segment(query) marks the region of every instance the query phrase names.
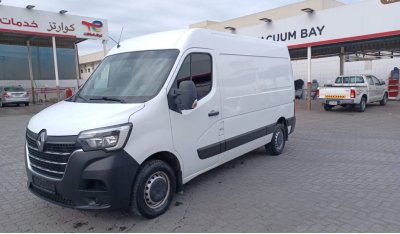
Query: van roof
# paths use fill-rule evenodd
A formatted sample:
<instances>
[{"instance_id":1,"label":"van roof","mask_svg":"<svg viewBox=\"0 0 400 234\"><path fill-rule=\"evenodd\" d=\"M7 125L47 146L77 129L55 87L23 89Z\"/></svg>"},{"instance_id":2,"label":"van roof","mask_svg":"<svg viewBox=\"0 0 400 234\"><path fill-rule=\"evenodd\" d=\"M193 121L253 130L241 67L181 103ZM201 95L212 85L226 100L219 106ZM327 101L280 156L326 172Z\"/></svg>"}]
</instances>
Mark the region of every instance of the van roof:
<instances>
[{"instance_id":1,"label":"van roof","mask_svg":"<svg viewBox=\"0 0 400 234\"><path fill-rule=\"evenodd\" d=\"M202 48L217 49L221 52L223 52L224 48L231 52L228 48L234 46L235 50L239 50L243 53L253 54L258 54L262 55L266 51L259 48L264 48L271 52L271 49L275 49L274 54L275 57L289 57L286 45L281 42L277 42L270 40L265 40L253 37L209 30L207 29L184 29L182 30L178 30L155 33L145 35L122 41L119 48L115 47L111 49L108 55L136 51L171 49L177 49L181 51L184 51L189 48Z\"/></svg>"}]
</instances>

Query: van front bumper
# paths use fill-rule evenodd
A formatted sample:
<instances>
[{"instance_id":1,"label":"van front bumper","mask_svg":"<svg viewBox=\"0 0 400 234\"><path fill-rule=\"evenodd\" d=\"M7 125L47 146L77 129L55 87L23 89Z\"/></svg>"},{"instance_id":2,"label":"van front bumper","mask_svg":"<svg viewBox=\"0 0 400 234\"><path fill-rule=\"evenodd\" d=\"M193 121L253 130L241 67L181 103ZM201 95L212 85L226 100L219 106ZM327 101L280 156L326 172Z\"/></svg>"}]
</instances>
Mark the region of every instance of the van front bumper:
<instances>
[{"instance_id":1,"label":"van front bumper","mask_svg":"<svg viewBox=\"0 0 400 234\"><path fill-rule=\"evenodd\" d=\"M66 207L89 210L110 209L121 209L128 208L130 204L131 191L133 182L139 165L128 153L123 150L112 152L96 151L86 152L79 150L71 154L63 177L59 180L50 178L39 174L28 167L28 157L26 157L27 173L28 180L27 184L30 191L36 195L46 200Z\"/></svg>"}]
</instances>

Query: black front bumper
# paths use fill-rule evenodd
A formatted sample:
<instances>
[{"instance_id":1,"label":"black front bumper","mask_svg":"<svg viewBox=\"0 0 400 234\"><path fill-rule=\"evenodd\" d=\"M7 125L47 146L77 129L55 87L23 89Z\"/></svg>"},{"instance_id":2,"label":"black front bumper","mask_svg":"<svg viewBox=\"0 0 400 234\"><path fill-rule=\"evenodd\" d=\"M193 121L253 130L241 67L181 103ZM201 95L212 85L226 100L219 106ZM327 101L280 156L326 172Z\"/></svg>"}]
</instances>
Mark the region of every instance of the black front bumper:
<instances>
[{"instance_id":1,"label":"black front bumper","mask_svg":"<svg viewBox=\"0 0 400 234\"><path fill-rule=\"evenodd\" d=\"M127 152L122 150L114 152L94 151L89 152L77 151L70 156L63 178L59 180L52 179L33 172L27 167L28 187L31 192L40 197L48 201L64 206L73 208L90 210L107 209L123 209L128 207L130 203L132 185L139 165Z\"/></svg>"}]
</instances>

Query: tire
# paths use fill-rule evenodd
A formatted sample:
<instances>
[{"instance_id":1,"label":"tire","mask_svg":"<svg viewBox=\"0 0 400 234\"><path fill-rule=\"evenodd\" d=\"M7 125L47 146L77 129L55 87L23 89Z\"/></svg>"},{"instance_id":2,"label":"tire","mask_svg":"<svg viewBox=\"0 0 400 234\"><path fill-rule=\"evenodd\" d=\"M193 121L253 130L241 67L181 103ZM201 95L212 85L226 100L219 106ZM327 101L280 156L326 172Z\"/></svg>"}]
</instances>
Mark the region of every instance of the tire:
<instances>
[{"instance_id":1,"label":"tire","mask_svg":"<svg viewBox=\"0 0 400 234\"><path fill-rule=\"evenodd\" d=\"M327 104L323 104L323 107L325 111L331 111L333 107L333 106Z\"/></svg>"},{"instance_id":2,"label":"tire","mask_svg":"<svg viewBox=\"0 0 400 234\"><path fill-rule=\"evenodd\" d=\"M131 206L131 212L138 214L150 219L158 217L168 209L173 199L176 189L176 177L172 168L166 163L160 160L152 160L143 164L137 176L132 189Z\"/></svg>"},{"instance_id":3,"label":"tire","mask_svg":"<svg viewBox=\"0 0 400 234\"><path fill-rule=\"evenodd\" d=\"M286 140L285 133L285 129L284 125L280 124L277 124L275 128L274 132L272 136L271 142L266 145L265 146L267 152L274 156L280 155L283 151L285 146L285 138Z\"/></svg>"},{"instance_id":4,"label":"tire","mask_svg":"<svg viewBox=\"0 0 400 234\"><path fill-rule=\"evenodd\" d=\"M364 97L362 97L359 105L358 106L358 111L360 112L364 112L366 108L366 98Z\"/></svg>"},{"instance_id":5,"label":"tire","mask_svg":"<svg viewBox=\"0 0 400 234\"><path fill-rule=\"evenodd\" d=\"M5 106L5 105L0 98L0 108Z\"/></svg>"},{"instance_id":6,"label":"tire","mask_svg":"<svg viewBox=\"0 0 400 234\"><path fill-rule=\"evenodd\" d=\"M25 106L29 106L29 102L27 102L26 101Z\"/></svg>"},{"instance_id":7,"label":"tire","mask_svg":"<svg viewBox=\"0 0 400 234\"><path fill-rule=\"evenodd\" d=\"M389 94L385 93L382 100L380 101L380 105L383 106L385 106L387 103L388 99L388 95Z\"/></svg>"}]
</instances>

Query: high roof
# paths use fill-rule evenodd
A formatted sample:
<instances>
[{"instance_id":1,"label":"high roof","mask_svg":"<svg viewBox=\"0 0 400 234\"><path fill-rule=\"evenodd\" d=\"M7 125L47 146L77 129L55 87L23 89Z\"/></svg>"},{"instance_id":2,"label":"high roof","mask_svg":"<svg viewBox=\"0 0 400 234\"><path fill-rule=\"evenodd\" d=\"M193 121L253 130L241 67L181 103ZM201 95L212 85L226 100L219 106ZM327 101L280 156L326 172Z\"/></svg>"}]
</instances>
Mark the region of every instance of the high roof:
<instances>
[{"instance_id":1,"label":"high roof","mask_svg":"<svg viewBox=\"0 0 400 234\"><path fill-rule=\"evenodd\" d=\"M287 49L281 49L287 47L284 43L259 39L249 36L232 34L224 32L218 32L213 30L203 29L183 29L150 34L145 35L126 40L121 42L119 47L117 46L111 49L108 55L136 51L172 49L177 49L183 52L190 48L200 48L215 49L222 53L225 51L231 51L234 46L237 53L247 53L263 55L263 52L267 51L276 50L276 57L287 57Z\"/></svg>"}]
</instances>

